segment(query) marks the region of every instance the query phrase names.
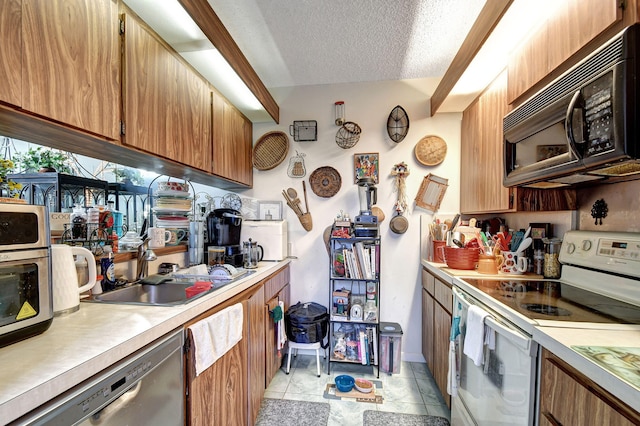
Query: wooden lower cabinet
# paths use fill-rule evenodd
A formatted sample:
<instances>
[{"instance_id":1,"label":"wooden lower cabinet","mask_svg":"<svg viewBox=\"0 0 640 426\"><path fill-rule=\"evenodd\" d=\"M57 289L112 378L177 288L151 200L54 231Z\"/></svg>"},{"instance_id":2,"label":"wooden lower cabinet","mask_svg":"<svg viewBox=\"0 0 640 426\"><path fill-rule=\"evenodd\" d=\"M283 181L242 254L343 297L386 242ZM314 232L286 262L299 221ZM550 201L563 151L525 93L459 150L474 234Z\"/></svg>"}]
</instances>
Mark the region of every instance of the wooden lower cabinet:
<instances>
[{"instance_id":1,"label":"wooden lower cabinet","mask_svg":"<svg viewBox=\"0 0 640 426\"><path fill-rule=\"evenodd\" d=\"M290 307L290 297L289 274L287 269L286 273L281 273L268 280L265 284L264 316L265 320L265 387L268 387L271 381L281 366L283 356L287 351L286 347L279 352L277 348L277 330L276 325L270 312L277 306L280 301L284 302L284 312Z\"/></svg>"},{"instance_id":2,"label":"wooden lower cabinet","mask_svg":"<svg viewBox=\"0 0 640 426\"><path fill-rule=\"evenodd\" d=\"M185 324L185 330L191 325L237 303L242 303L244 316L242 340L196 378L191 338L188 332L185 356L185 374L187 425L254 425L257 417L266 387L277 370L269 373L268 364L272 363L268 333L273 323L265 313L265 297L281 297L288 306L289 288L289 266L285 266L264 280Z\"/></svg>"},{"instance_id":3,"label":"wooden lower cabinet","mask_svg":"<svg viewBox=\"0 0 640 426\"><path fill-rule=\"evenodd\" d=\"M448 353L450 332L452 319L452 293L451 286L435 277L423 268L422 279L423 283L422 302L423 309L422 314L422 350L427 364L446 403L450 407L451 399L447 392Z\"/></svg>"},{"instance_id":4,"label":"wooden lower cabinet","mask_svg":"<svg viewBox=\"0 0 640 426\"><path fill-rule=\"evenodd\" d=\"M189 425L247 425L248 405L248 341L249 319L249 305L248 300L242 301L244 318L242 339L232 348L198 376L195 375L194 351L189 348L185 358L187 389L187 417ZM238 303L238 299L226 302L188 323L185 327L208 317L233 304ZM186 337L191 340L189 333Z\"/></svg>"},{"instance_id":5,"label":"wooden lower cabinet","mask_svg":"<svg viewBox=\"0 0 640 426\"><path fill-rule=\"evenodd\" d=\"M540 425L570 425L593 426L607 425L628 426L640 424L640 414L624 404L592 381L547 350L543 348L541 363L540 406Z\"/></svg>"}]
</instances>

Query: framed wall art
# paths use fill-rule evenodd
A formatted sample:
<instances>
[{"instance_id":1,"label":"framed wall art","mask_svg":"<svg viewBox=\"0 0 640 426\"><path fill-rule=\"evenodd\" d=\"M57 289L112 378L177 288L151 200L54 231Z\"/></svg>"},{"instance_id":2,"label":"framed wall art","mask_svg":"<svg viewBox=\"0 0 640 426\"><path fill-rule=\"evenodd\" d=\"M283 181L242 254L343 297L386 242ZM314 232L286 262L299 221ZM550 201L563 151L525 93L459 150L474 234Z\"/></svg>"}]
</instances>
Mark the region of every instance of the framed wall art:
<instances>
[{"instance_id":1,"label":"framed wall art","mask_svg":"<svg viewBox=\"0 0 640 426\"><path fill-rule=\"evenodd\" d=\"M282 220L282 214L283 216L282 207L282 201L258 201L258 220Z\"/></svg>"},{"instance_id":2,"label":"framed wall art","mask_svg":"<svg viewBox=\"0 0 640 426\"><path fill-rule=\"evenodd\" d=\"M377 185L379 182L379 153L358 153L354 155L354 171L355 176L354 183L357 183L359 179L368 177L373 179Z\"/></svg>"}]
</instances>

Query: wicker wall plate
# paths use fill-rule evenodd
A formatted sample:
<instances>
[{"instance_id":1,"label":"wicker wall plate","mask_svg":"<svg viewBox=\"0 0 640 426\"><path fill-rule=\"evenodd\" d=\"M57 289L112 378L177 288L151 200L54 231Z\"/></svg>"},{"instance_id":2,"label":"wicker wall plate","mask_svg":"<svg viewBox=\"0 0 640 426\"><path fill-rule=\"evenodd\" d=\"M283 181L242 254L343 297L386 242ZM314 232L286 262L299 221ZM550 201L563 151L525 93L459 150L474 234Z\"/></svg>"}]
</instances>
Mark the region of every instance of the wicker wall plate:
<instances>
[{"instance_id":1,"label":"wicker wall plate","mask_svg":"<svg viewBox=\"0 0 640 426\"><path fill-rule=\"evenodd\" d=\"M311 188L315 194L321 197L327 198L331 197L337 193L341 186L341 177L338 171L330 166L324 166L313 171L309 178L309 181Z\"/></svg>"},{"instance_id":2,"label":"wicker wall plate","mask_svg":"<svg viewBox=\"0 0 640 426\"><path fill-rule=\"evenodd\" d=\"M273 131L267 133L260 137L253 149L253 166L259 170L269 170L274 168L284 161L287 155L289 147L289 139L286 133L279 131Z\"/></svg>"},{"instance_id":3,"label":"wicker wall plate","mask_svg":"<svg viewBox=\"0 0 640 426\"><path fill-rule=\"evenodd\" d=\"M422 165L429 166L434 166L440 164L445 158L447 151L447 146L445 141L441 138L437 136L425 136L415 145L415 154L416 158Z\"/></svg>"}]
</instances>

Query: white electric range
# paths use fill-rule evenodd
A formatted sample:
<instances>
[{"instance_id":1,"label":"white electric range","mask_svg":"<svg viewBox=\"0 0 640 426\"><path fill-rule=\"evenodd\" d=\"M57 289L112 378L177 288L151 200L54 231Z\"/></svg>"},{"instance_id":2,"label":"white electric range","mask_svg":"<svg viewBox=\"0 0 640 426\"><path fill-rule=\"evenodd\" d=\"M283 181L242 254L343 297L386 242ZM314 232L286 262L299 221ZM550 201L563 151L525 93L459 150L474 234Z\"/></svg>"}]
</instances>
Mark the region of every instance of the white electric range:
<instances>
[{"instance_id":1,"label":"white electric range","mask_svg":"<svg viewBox=\"0 0 640 426\"><path fill-rule=\"evenodd\" d=\"M564 235L560 256L562 271L560 279L554 280L547 279L507 278L496 276L454 277L454 316L459 315L464 326L468 309L473 304L487 311L486 325L496 331L496 349L487 353L485 366L476 366L465 357L458 357L460 383L457 397L453 398L452 418L456 423L484 425L513 424L531 425L536 423L535 395L538 345L532 338L535 327L578 328L600 330L640 330L640 234L580 231L570 231Z\"/></svg>"}]
</instances>

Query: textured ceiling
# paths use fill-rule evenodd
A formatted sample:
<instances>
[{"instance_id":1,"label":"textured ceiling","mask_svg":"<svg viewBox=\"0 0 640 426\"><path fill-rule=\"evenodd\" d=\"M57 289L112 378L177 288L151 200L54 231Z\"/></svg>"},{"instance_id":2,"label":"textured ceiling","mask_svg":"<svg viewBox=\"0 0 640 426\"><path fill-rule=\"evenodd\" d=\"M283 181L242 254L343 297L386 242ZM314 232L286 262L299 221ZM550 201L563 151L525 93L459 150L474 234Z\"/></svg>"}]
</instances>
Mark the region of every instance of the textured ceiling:
<instances>
[{"instance_id":1,"label":"textured ceiling","mask_svg":"<svg viewBox=\"0 0 640 426\"><path fill-rule=\"evenodd\" d=\"M268 88L305 85L442 77L484 4L483 0L219 0L208 1L264 83Z\"/></svg>"}]
</instances>

